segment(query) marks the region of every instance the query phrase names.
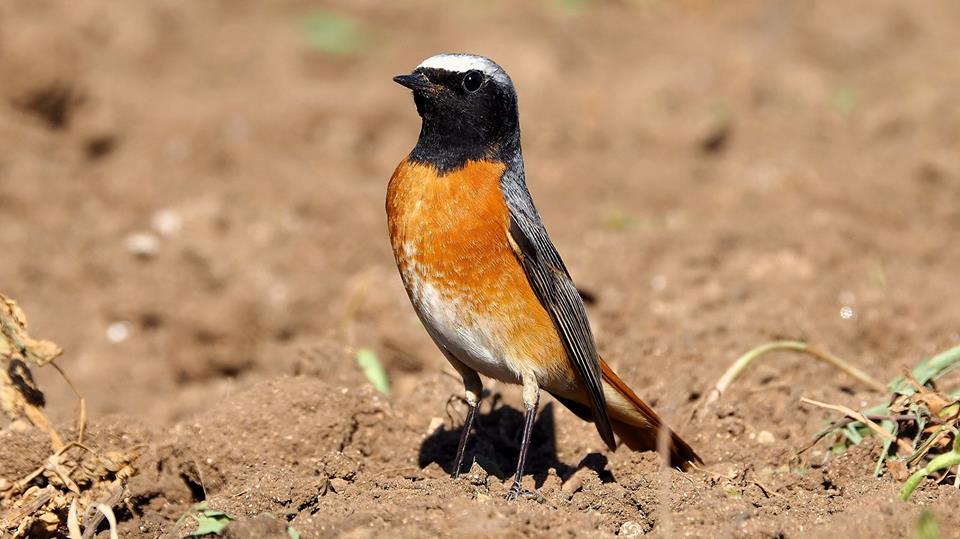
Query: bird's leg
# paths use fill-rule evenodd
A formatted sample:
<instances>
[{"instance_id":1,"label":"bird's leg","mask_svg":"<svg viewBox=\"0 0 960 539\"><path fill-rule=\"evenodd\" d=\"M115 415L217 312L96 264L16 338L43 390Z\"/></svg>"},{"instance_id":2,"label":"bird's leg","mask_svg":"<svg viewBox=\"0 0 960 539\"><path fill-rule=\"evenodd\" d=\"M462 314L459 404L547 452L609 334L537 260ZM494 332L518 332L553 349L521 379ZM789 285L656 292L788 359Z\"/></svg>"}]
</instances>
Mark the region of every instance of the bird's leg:
<instances>
[{"instance_id":1,"label":"bird's leg","mask_svg":"<svg viewBox=\"0 0 960 539\"><path fill-rule=\"evenodd\" d=\"M460 373L463 379L465 388L465 397L468 407L466 418L463 426L457 451L452 476L454 479L458 478L461 472L466 448L473 426L482 391L482 383L477 373L464 365L455 363L454 365Z\"/></svg>"},{"instance_id":2,"label":"bird's leg","mask_svg":"<svg viewBox=\"0 0 960 539\"><path fill-rule=\"evenodd\" d=\"M535 377L531 374L522 375L523 387L523 399L525 407L525 418L520 451L515 479L506 496L506 500L513 500L520 496L539 496L535 493L524 492L522 488L522 479L530 443L535 418L539 403L539 387Z\"/></svg>"},{"instance_id":3,"label":"bird's leg","mask_svg":"<svg viewBox=\"0 0 960 539\"><path fill-rule=\"evenodd\" d=\"M468 410L461 434L456 455L452 476L455 480L459 477L462 469L466 446L471 433L477 409L477 404L470 404L468 400Z\"/></svg>"}]
</instances>

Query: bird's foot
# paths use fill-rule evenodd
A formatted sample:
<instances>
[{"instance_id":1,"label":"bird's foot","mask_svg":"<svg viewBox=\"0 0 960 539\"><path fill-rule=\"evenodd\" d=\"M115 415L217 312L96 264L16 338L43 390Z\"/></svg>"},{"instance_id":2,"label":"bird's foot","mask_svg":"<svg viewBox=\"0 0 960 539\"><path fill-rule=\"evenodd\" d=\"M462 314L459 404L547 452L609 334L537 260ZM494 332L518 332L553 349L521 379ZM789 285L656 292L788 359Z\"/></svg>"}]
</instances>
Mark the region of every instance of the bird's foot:
<instances>
[{"instance_id":1,"label":"bird's foot","mask_svg":"<svg viewBox=\"0 0 960 539\"><path fill-rule=\"evenodd\" d=\"M504 498L508 501L512 501L518 498L529 499L535 500L539 503L545 503L545 498L540 493L535 490L529 490L523 489L519 481L515 481Z\"/></svg>"}]
</instances>

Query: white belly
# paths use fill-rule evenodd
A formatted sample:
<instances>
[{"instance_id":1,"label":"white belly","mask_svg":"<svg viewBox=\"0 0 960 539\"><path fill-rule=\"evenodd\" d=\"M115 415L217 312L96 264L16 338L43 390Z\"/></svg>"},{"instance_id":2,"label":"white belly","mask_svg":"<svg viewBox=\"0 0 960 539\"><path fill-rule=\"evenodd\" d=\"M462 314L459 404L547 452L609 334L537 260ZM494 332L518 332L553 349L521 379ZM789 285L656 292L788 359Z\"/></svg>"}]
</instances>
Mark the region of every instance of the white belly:
<instances>
[{"instance_id":1,"label":"white belly","mask_svg":"<svg viewBox=\"0 0 960 539\"><path fill-rule=\"evenodd\" d=\"M518 383L519 375L512 367L509 356L509 352L503 344L505 340L499 329L500 325L489 319L466 314L470 310L465 307L463 298L441 292L438 288L414 275L408 275L412 302L422 322L430 335L441 349L469 367L489 377L511 383Z\"/></svg>"}]
</instances>

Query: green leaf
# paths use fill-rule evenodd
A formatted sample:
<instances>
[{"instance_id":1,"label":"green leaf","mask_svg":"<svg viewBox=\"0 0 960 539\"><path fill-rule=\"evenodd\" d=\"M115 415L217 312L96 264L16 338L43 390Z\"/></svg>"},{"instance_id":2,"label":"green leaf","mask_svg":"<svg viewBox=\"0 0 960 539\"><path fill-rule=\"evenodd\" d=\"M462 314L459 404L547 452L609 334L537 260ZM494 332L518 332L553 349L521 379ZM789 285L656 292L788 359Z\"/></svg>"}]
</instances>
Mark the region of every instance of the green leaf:
<instances>
[{"instance_id":1,"label":"green leaf","mask_svg":"<svg viewBox=\"0 0 960 539\"><path fill-rule=\"evenodd\" d=\"M207 509L207 501L203 501L195 504L191 507L191 509L183 513L178 519L175 524L178 528L181 524L181 523L189 517L193 517L196 513L201 512Z\"/></svg>"},{"instance_id":2,"label":"green leaf","mask_svg":"<svg viewBox=\"0 0 960 539\"><path fill-rule=\"evenodd\" d=\"M586 10L589 6L591 0L553 0L553 4L557 7L563 10L571 13L578 14Z\"/></svg>"},{"instance_id":3,"label":"green leaf","mask_svg":"<svg viewBox=\"0 0 960 539\"><path fill-rule=\"evenodd\" d=\"M290 539L301 539L301 536L300 532L293 527L292 526L288 526L287 528L287 532Z\"/></svg>"},{"instance_id":4,"label":"green leaf","mask_svg":"<svg viewBox=\"0 0 960 539\"><path fill-rule=\"evenodd\" d=\"M389 395L390 389L389 379L387 374L374 351L365 348L357 351L356 358L357 363L363 370L367 378L373 385L376 389L385 395Z\"/></svg>"},{"instance_id":5,"label":"green leaf","mask_svg":"<svg viewBox=\"0 0 960 539\"><path fill-rule=\"evenodd\" d=\"M860 410L860 413L866 416L876 416L889 415L890 413L888 404L879 404L872 407Z\"/></svg>"},{"instance_id":6,"label":"green leaf","mask_svg":"<svg viewBox=\"0 0 960 539\"><path fill-rule=\"evenodd\" d=\"M883 465L889 457L889 451L893 442L893 438L888 438L883 441L883 449L875 467L874 474L876 477L880 477L884 471ZM887 420L883 420L880 424L882 428L890 432L895 438L898 434L898 425L894 422Z\"/></svg>"},{"instance_id":7,"label":"green leaf","mask_svg":"<svg viewBox=\"0 0 960 539\"><path fill-rule=\"evenodd\" d=\"M942 376L954 368L960 366L960 346L956 346L931 358L924 360L912 369L912 374L919 384L923 385ZM891 392L909 396L914 394L915 390L911 384L902 377L898 377L889 385Z\"/></svg>"},{"instance_id":8,"label":"green leaf","mask_svg":"<svg viewBox=\"0 0 960 539\"><path fill-rule=\"evenodd\" d=\"M860 444L863 440L863 437L858 429L858 426L862 426L862 424L858 422L854 422L847 425L842 431L846 438L854 445Z\"/></svg>"},{"instance_id":9,"label":"green leaf","mask_svg":"<svg viewBox=\"0 0 960 539\"><path fill-rule=\"evenodd\" d=\"M735 498L740 498L744 495L741 492L734 488L729 488L724 491L726 495Z\"/></svg>"},{"instance_id":10,"label":"green leaf","mask_svg":"<svg viewBox=\"0 0 960 539\"><path fill-rule=\"evenodd\" d=\"M934 516L929 510L924 510L919 517L915 529L914 535L916 539L939 539L940 537L938 525Z\"/></svg>"},{"instance_id":11,"label":"green leaf","mask_svg":"<svg viewBox=\"0 0 960 539\"><path fill-rule=\"evenodd\" d=\"M343 55L355 52L363 45L364 40L355 21L345 16L325 10L315 10L301 20L301 30L309 46L313 49L320 52Z\"/></svg>"},{"instance_id":12,"label":"green leaf","mask_svg":"<svg viewBox=\"0 0 960 539\"><path fill-rule=\"evenodd\" d=\"M196 530L189 535L192 537L198 537L211 534L219 535L228 525L230 521L236 520L235 518L221 511L209 510L205 510L198 514L191 516L196 520L198 525Z\"/></svg>"},{"instance_id":13,"label":"green leaf","mask_svg":"<svg viewBox=\"0 0 960 539\"><path fill-rule=\"evenodd\" d=\"M951 349L941 353L917 365L913 370L913 374L919 383L924 384L941 376L953 368L960 364L960 345Z\"/></svg>"},{"instance_id":14,"label":"green leaf","mask_svg":"<svg viewBox=\"0 0 960 539\"><path fill-rule=\"evenodd\" d=\"M939 416L942 418L954 417L960 410L960 402L955 402L951 404L944 407L940 412Z\"/></svg>"},{"instance_id":15,"label":"green leaf","mask_svg":"<svg viewBox=\"0 0 960 539\"><path fill-rule=\"evenodd\" d=\"M902 500L906 501L926 476L936 472L953 466L960 465L960 442L957 442L953 451L938 455L924 467L917 471L907 479L900 491L900 496Z\"/></svg>"},{"instance_id":16,"label":"green leaf","mask_svg":"<svg viewBox=\"0 0 960 539\"><path fill-rule=\"evenodd\" d=\"M843 113L848 114L852 112L857 107L858 101L858 97L856 92L853 88L847 87L841 87L834 92L832 99L834 106Z\"/></svg>"},{"instance_id":17,"label":"green leaf","mask_svg":"<svg viewBox=\"0 0 960 539\"><path fill-rule=\"evenodd\" d=\"M624 231L633 230L639 227L640 224L637 218L626 213L619 209L611 209L604 217L604 225L613 230Z\"/></svg>"}]
</instances>

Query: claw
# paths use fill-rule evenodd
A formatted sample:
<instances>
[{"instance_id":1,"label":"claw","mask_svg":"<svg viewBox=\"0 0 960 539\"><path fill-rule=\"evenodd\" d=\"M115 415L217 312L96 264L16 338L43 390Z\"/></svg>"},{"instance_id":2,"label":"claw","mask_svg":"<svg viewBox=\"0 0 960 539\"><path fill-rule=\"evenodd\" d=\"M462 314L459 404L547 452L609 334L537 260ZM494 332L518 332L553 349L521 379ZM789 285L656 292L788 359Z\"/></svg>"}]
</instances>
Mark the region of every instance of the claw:
<instances>
[{"instance_id":1,"label":"claw","mask_svg":"<svg viewBox=\"0 0 960 539\"><path fill-rule=\"evenodd\" d=\"M513 501L519 498L536 500L539 503L545 503L545 497L535 490L529 490L523 489L519 482L515 482L511 487L505 497L506 501Z\"/></svg>"},{"instance_id":2,"label":"claw","mask_svg":"<svg viewBox=\"0 0 960 539\"><path fill-rule=\"evenodd\" d=\"M508 501L512 501L516 499L520 495L522 488L520 482L516 480L513 484L508 492L504 498Z\"/></svg>"}]
</instances>

